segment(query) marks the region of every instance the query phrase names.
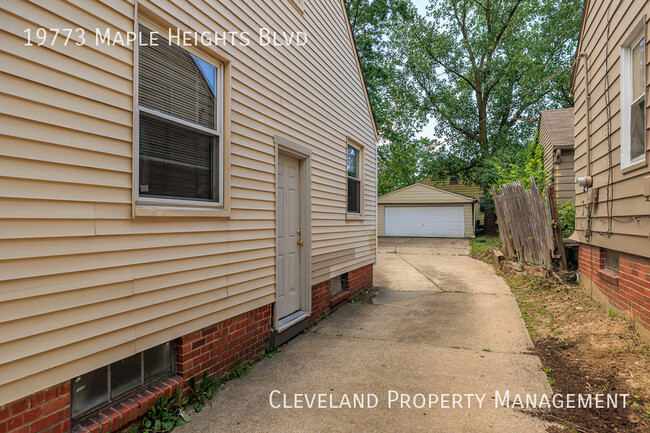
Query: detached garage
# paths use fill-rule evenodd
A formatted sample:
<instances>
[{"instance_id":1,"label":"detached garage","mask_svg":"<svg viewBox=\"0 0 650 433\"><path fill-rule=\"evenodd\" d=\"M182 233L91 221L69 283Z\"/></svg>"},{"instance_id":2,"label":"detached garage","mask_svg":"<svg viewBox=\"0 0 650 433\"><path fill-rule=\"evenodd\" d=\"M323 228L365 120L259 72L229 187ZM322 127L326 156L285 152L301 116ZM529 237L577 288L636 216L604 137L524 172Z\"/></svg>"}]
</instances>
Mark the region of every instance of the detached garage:
<instances>
[{"instance_id":1,"label":"detached garage","mask_svg":"<svg viewBox=\"0 0 650 433\"><path fill-rule=\"evenodd\" d=\"M474 198L450 192L423 184L417 183L378 197L378 236L415 237L446 237L455 238L474 237L475 215Z\"/></svg>"}]
</instances>

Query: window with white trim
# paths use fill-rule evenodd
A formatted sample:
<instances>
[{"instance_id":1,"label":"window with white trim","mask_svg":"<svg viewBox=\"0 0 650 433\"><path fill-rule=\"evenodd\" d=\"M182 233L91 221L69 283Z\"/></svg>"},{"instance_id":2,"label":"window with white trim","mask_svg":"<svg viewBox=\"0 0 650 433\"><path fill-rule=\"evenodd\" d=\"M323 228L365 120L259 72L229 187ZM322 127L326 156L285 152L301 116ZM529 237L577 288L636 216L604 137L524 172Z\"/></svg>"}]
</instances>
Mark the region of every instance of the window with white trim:
<instances>
[{"instance_id":1,"label":"window with white trim","mask_svg":"<svg viewBox=\"0 0 650 433\"><path fill-rule=\"evenodd\" d=\"M138 59L138 115L139 129L138 152L138 201L164 205L219 205L222 200L223 149L221 128L222 68L220 64L212 64L172 43L158 34L156 44L139 46ZM151 30L140 24L143 40L148 40Z\"/></svg>"},{"instance_id":2,"label":"window with white trim","mask_svg":"<svg viewBox=\"0 0 650 433\"><path fill-rule=\"evenodd\" d=\"M628 40L621 50L621 168L625 168L636 164L645 162L646 146L646 71L645 38L644 26L642 24Z\"/></svg>"},{"instance_id":3,"label":"window with white trim","mask_svg":"<svg viewBox=\"0 0 650 433\"><path fill-rule=\"evenodd\" d=\"M347 167L348 187L347 191L348 199L347 209L348 213L361 214L361 149L355 146L348 144L347 151Z\"/></svg>"}]
</instances>

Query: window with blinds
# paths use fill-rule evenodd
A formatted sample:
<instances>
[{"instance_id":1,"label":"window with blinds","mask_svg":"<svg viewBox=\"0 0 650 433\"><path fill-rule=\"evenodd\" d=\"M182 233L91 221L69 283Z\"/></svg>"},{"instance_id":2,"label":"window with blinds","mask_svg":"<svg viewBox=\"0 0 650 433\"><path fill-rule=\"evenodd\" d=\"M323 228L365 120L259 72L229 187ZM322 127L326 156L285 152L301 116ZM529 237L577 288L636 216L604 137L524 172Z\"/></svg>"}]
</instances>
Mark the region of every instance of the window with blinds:
<instances>
[{"instance_id":1,"label":"window with blinds","mask_svg":"<svg viewBox=\"0 0 650 433\"><path fill-rule=\"evenodd\" d=\"M361 177L359 159L360 161L360 150L354 146L348 145L347 152L347 164L348 186L347 195L348 193L348 202L347 209L348 213L360 213L361 209Z\"/></svg>"},{"instance_id":2,"label":"window with blinds","mask_svg":"<svg viewBox=\"0 0 650 433\"><path fill-rule=\"evenodd\" d=\"M220 137L218 117L218 86L220 69L186 51L158 35L158 46L140 46L138 64L139 70L138 99L139 121L139 196L143 197L219 201L219 183ZM149 40L150 29L140 25L140 31L144 40Z\"/></svg>"}]
</instances>

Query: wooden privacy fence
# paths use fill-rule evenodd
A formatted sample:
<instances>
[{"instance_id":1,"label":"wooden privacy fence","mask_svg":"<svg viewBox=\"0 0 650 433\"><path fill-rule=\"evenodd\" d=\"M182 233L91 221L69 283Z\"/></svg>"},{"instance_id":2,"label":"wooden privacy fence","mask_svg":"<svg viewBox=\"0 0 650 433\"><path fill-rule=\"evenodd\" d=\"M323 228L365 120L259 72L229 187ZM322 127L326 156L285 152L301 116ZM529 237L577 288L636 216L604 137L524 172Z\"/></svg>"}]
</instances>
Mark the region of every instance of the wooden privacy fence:
<instances>
[{"instance_id":1,"label":"wooden privacy fence","mask_svg":"<svg viewBox=\"0 0 650 433\"><path fill-rule=\"evenodd\" d=\"M511 259L516 256L519 260L531 264L542 266L551 266L555 248L552 225L552 218L548 207L540 188L536 186L534 179L530 177L530 189L525 190L522 182L518 181L503 185L499 189L501 194L496 188L492 188L493 196L499 227L500 236L506 256Z\"/></svg>"}]
</instances>

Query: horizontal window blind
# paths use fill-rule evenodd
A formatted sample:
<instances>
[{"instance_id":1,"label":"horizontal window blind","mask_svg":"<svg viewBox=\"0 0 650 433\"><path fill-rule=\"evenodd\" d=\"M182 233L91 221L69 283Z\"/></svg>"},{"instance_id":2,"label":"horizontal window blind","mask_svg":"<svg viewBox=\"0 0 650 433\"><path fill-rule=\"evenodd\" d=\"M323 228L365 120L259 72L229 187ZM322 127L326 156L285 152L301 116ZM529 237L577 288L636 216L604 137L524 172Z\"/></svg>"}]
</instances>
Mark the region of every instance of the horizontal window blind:
<instances>
[{"instance_id":1,"label":"horizontal window blind","mask_svg":"<svg viewBox=\"0 0 650 433\"><path fill-rule=\"evenodd\" d=\"M353 213L360 213L360 181L352 178L348 178L348 212Z\"/></svg>"},{"instance_id":2,"label":"horizontal window blind","mask_svg":"<svg viewBox=\"0 0 650 433\"><path fill-rule=\"evenodd\" d=\"M145 115L140 115L140 162L139 166L140 180L140 195L211 200L219 200L213 184L216 155L216 137L202 133Z\"/></svg>"},{"instance_id":3,"label":"horizontal window blind","mask_svg":"<svg viewBox=\"0 0 650 433\"><path fill-rule=\"evenodd\" d=\"M217 68L198 58L158 35L157 40L158 46L141 46L139 52L139 105L211 129L217 129L216 119L217 103ZM144 26L139 26L143 38L149 38L151 31Z\"/></svg>"}]
</instances>

